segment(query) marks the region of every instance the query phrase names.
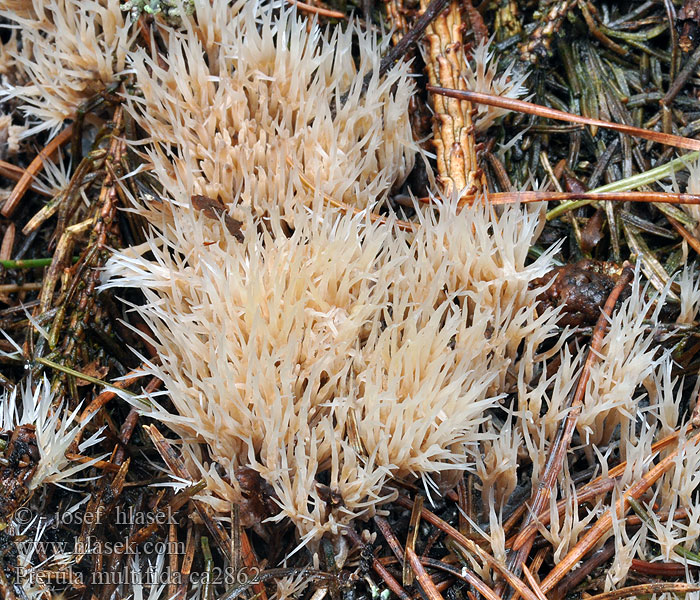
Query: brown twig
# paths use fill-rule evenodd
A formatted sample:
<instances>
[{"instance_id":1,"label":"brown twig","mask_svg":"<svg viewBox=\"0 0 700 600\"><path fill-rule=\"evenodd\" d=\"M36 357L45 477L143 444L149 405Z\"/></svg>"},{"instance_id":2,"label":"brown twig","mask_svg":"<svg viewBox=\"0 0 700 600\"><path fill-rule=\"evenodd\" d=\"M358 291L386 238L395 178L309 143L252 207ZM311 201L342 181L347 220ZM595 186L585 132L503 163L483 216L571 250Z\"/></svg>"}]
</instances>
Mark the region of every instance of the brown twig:
<instances>
[{"instance_id":1,"label":"brown twig","mask_svg":"<svg viewBox=\"0 0 700 600\"><path fill-rule=\"evenodd\" d=\"M438 93L432 93L432 100L434 110L433 125L433 143L436 150L438 179L444 191L449 194L456 190L470 196L483 188L483 178L477 162L475 132L473 120L475 112L470 102L455 98L446 98ZM451 0L448 11L437 16L429 26L426 33L427 50L426 69L430 85L428 89L433 92L435 86L466 89L466 82L461 75L465 68L466 62L463 45L463 31L460 6L456 0ZM421 0L421 8L427 10L427 0Z\"/></svg>"},{"instance_id":2,"label":"brown twig","mask_svg":"<svg viewBox=\"0 0 700 600\"><path fill-rule=\"evenodd\" d=\"M29 188L34 178L42 169L45 163L53 154L57 149L71 138L73 131L73 124L70 124L48 143L31 162L15 186L0 212L2 216L8 218L12 216L24 195Z\"/></svg>"}]
</instances>

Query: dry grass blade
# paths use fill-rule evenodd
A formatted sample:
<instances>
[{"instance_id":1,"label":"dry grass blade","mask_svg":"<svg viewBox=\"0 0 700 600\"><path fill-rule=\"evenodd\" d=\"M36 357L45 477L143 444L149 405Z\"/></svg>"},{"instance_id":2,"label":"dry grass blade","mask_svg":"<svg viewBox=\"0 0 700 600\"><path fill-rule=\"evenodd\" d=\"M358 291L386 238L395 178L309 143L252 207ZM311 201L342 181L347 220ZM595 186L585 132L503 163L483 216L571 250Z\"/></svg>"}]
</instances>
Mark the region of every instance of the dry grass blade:
<instances>
[{"instance_id":1,"label":"dry grass blade","mask_svg":"<svg viewBox=\"0 0 700 600\"><path fill-rule=\"evenodd\" d=\"M2 241L0 244L0 261L6 261L10 260L15 241L16 231L15 224L11 222L8 225L3 236Z\"/></svg>"},{"instance_id":2,"label":"dry grass blade","mask_svg":"<svg viewBox=\"0 0 700 600\"><path fill-rule=\"evenodd\" d=\"M1 215L6 218L12 216L22 198L30 186L34 178L41 170L44 164L58 148L70 139L73 133L73 123L64 129L54 138L49 143L32 161L15 186L0 212Z\"/></svg>"},{"instance_id":3,"label":"dry grass blade","mask_svg":"<svg viewBox=\"0 0 700 600\"><path fill-rule=\"evenodd\" d=\"M444 600L431 578L421 563L418 557L413 549L407 546L406 551L406 558L419 583L429 600Z\"/></svg>"},{"instance_id":4,"label":"dry grass blade","mask_svg":"<svg viewBox=\"0 0 700 600\"><path fill-rule=\"evenodd\" d=\"M602 120L585 117L520 100L511 99L479 92L451 89L431 86L427 86L428 91L433 93L523 113L535 115L540 117L577 123L605 128L666 145L693 150L700 150L700 140L693 139Z\"/></svg>"}]
</instances>

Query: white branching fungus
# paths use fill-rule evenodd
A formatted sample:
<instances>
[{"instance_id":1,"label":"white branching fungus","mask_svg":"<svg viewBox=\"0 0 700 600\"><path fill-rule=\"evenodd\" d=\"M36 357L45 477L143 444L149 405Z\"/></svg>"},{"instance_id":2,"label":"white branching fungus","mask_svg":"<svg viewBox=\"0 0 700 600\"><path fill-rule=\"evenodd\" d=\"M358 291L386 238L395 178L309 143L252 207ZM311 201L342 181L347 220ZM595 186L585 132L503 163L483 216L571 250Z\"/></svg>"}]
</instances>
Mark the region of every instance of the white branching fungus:
<instances>
[{"instance_id":1,"label":"white branching fungus","mask_svg":"<svg viewBox=\"0 0 700 600\"><path fill-rule=\"evenodd\" d=\"M679 286L680 308L680 312L676 322L684 324L692 324L697 318L700 308L700 278L695 267L691 266L682 270L677 281Z\"/></svg>"},{"instance_id":2,"label":"white branching fungus","mask_svg":"<svg viewBox=\"0 0 700 600\"><path fill-rule=\"evenodd\" d=\"M276 586L276 591L270 600L287 600L299 598L311 582L309 577L302 571L301 573L278 578L275 582Z\"/></svg>"},{"instance_id":3,"label":"white branching fungus","mask_svg":"<svg viewBox=\"0 0 700 600\"><path fill-rule=\"evenodd\" d=\"M644 524L634 535L630 535L627 531L625 525L625 519L616 514L615 509L610 509L615 548L615 560L613 561L612 568L608 570L605 580L605 590L608 591L619 588L625 582L634 558L641 553L642 549L646 543L648 532L647 528ZM613 495L613 501L617 498Z\"/></svg>"},{"instance_id":4,"label":"white branching fungus","mask_svg":"<svg viewBox=\"0 0 700 600\"><path fill-rule=\"evenodd\" d=\"M490 421L485 430L484 440L481 445L483 456L476 456L476 473L481 481L482 497L501 508L516 488L518 473L518 454L523 442L521 432L513 427L513 417L511 413L505 422L499 427L495 427Z\"/></svg>"},{"instance_id":5,"label":"white branching fungus","mask_svg":"<svg viewBox=\"0 0 700 600\"><path fill-rule=\"evenodd\" d=\"M499 73L499 63L491 46L492 39L478 44L466 66L468 66L463 74L466 81L467 89L477 92L486 93L512 99L519 99L527 95L528 91L525 82L529 74L526 70L519 67L513 62ZM500 117L510 112L505 109L478 104L475 120L475 126L478 131L485 131Z\"/></svg>"},{"instance_id":6,"label":"white branching fungus","mask_svg":"<svg viewBox=\"0 0 700 600\"><path fill-rule=\"evenodd\" d=\"M658 355L658 350L654 340L654 330L648 329L647 322L656 322L666 295L652 294L649 287L641 288L638 271L632 285L631 294L611 318L597 359L593 362L581 413L577 421L577 429L585 444L593 443L599 446L609 443L616 428L620 427L622 457L629 432L634 437L634 431L627 425L635 420L639 403L640 386L648 380L663 357ZM592 451L589 456L592 460Z\"/></svg>"},{"instance_id":7,"label":"white branching fungus","mask_svg":"<svg viewBox=\"0 0 700 600\"><path fill-rule=\"evenodd\" d=\"M29 483L29 488L33 490L47 483L70 483L74 475L92 465L94 461L72 464L66 456L66 452L87 422L76 423L77 409L70 413L61 406L54 407L54 399L48 380L44 378L35 386L29 379L22 390L15 388L12 392L3 394L0 401L0 430L11 431L20 426L27 425L33 426L40 455L40 459L35 472ZM81 452L101 441L99 432L79 444L78 449Z\"/></svg>"},{"instance_id":8,"label":"white branching fungus","mask_svg":"<svg viewBox=\"0 0 700 600\"><path fill-rule=\"evenodd\" d=\"M129 57L140 94L128 97L129 111L148 134L150 143L143 149L166 191L175 199L184 189L232 204L252 205L259 213L278 205L283 214L324 194L363 207L376 203L395 185L401 183L412 168L416 147L409 127L408 102L413 89L406 64L397 65L380 79L378 72L382 48L376 37L353 23L346 29L323 30L287 8L276 11L258 2L238 2L231 6L219 0L210 8L196 8L219 16L203 28L190 19L183 22L184 31L168 30L168 69L162 68L146 49L135 50ZM352 38L358 37L359 57L353 57ZM306 188L301 178L311 182L315 192ZM221 27L222 15L229 15L225 27ZM364 76L370 76L365 89Z\"/></svg>"},{"instance_id":9,"label":"white branching fungus","mask_svg":"<svg viewBox=\"0 0 700 600\"><path fill-rule=\"evenodd\" d=\"M154 397L151 414L184 435L204 441L225 473L238 466L252 466L273 488L281 510L275 519L288 517L296 523L303 542L313 540L394 497L384 486L389 477L422 478L429 486L446 485L468 466L485 413L516 380L509 380L508 369L528 380L539 367L534 351L549 335L555 314L535 312L537 291L528 284L550 268L549 254L526 266L527 251L538 227L538 216L519 209L506 209L499 219L484 205L458 212L456 201L437 201L437 212L426 215L416 235L398 233L390 226L368 224L365 216L340 216L323 207L324 196L371 208L409 172L415 151L405 110L412 90L405 66L396 66L383 79L378 76L380 49L375 39L354 26L325 33L285 8L276 13L260 3L214 3L206 10L216 14L204 30L197 19L183 20L183 31L165 28L171 68L165 70L140 49L129 59L142 95L128 97L128 109L150 137L143 148L172 202L147 214L155 228L145 245L119 253L107 268L113 285L143 287L148 303L135 309L150 323L162 364L147 369L162 379L178 413L166 412ZM199 193L224 201L244 223L245 239L240 243L216 221L191 211L188 196ZM341 501L330 501L318 486L321 477ZM358 66L350 54L352 36L360 36ZM236 493L221 480L214 483L218 493ZM259 235L257 215L265 215L265 233ZM220 28L224 14L230 25Z\"/></svg>"},{"instance_id":10,"label":"white branching fungus","mask_svg":"<svg viewBox=\"0 0 700 600\"><path fill-rule=\"evenodd\" d=\"M16 26L21 36L21 50L9 51L25 82L8 84L0 90L0 101L15 99L32 124L23 134L25 138L48 128L54 132L68 119L74 118L76 111L83 102L102 91L117 79L126 66L126 57L133 38L128 17L120 9L118 0L32 0L28 2L17 2L13 0L0 0L0 15Z\"/></svg>"},{"instance_id":11,"label":"white branching fungus","mask_svg":"<svg viewBox=\"0 0 700 600\"><path fill-rule=\"evenodd\" d=\"M242 244L217 222L191 213L177 216L143 246L118 253L108 265L109 286L138 286L145 290L147 304L134 308L150 324L161 363L146 369L161 378L178 414L165 411L153 397L151 414L183 435L205 441L222 467L252 466L275 490L280 511L276 518L288 517L295 522L304 542L319 537L394 496L383 488L388 477L422 478L431 486L466 468L487 409L496 406L511 367L522 372L535 368L534 350L551 328L555 313L536 314L535 299L540 290L530 290L527 283L548 268L547 255L526 267L524 259L538 218L519 208L509 208L493 223L490 210L480 205L457 212L455 203L439 203L436 217L425 218L419 234L399 234L389 225L368 224L363 216L293 214L291 237L283 234L279 218L267 223L274 233L256 234L256 220L248 219ZM342 501L330 503L317 484L320 474ZM528 369L518 367L524 356L529 362Z\"/></svg>"}]
</instances>

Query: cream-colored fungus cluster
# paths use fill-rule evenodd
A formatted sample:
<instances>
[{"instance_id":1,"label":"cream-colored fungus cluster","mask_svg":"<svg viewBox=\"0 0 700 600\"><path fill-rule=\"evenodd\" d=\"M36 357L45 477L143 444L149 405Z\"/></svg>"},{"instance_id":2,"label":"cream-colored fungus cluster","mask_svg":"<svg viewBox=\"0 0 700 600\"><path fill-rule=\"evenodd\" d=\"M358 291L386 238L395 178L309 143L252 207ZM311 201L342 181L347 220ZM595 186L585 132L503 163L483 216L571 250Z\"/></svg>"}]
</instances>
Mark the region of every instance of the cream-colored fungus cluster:
<instances>
[{"instance_id":1,"label":"cream-colored fungus cluster","mask_svg":"<svg viewBox=\"0 0 700 600\"><path fill-rule=\"evenodd\" d=\"M0 89L0 100L18 102L30 125L22 135L27 137L46 129L56 132L67 119L73 118L82 104L107 88L125 69L127 56L135 34L126 15L119 8L119 0L0 0L0 16L8 20L19 32L20 47L4 50L14 62L15 69L14 80Z\"/></svg>"},{"instance_id":2,"label":"cream-colored fungus cluster","mask_svg":"<svg viewBox=\"0 0 700 600\"><path fill-rule=\"evenodd\" d=\"M317 192L362 208L374 204L405 179L413 166L416 146L412 139L407 108L413 89L405 63L395 66L384 78L378 75L382 49L376 35L366 33L355 23L344 29L324 30L286 8L277 12L256 2L216 3L207 11L229 15L226 27L218 27L216 19L203 30L187 19L182 31L167 31L168 65L162 68L146 49L136 50L129 59L139 93L128 97L129 111L150 138L144 150L165 190L175 199L185 190L219 199L230 206L252 206L254 211L263 212L272 204L285 214L298 208L298 201L306 196L304 180ZM353 56L352 40L359 36L359 56Z\"/></svg>"},{"instance_id":3,"label":"cream-colored fungus cluster","mask_svg":"<svg viewBox=\"0 0 700 600\"><path fill-rule=\"evenodd\" d=\"M551 327L554 313L537 316L534 291L527 284L550 266L546 257L525 266L525 257L538 218L520 209L509 210L490 228L492 210L480 206L459 212L449 201L424 220L417 234L401 233L390 225L373 225L362 216L296 213L289 237L275 217L270 231L259 234L252 216L247 222L244 242L239 242L224 226L188 212L181 215L143 246L119 253L108 266L109 285L141 287L146 295L146 304L134 308L151 326L160 364L147 369L162 379L177 412L170 413L155 403L151 414L188 438L203 440L227 472L236 467L252 465L276 491L282 515L293 519L304 538L315 538L362 513L370 513L392 493L382 489L390 477L423 479L431 486L467 467L488 408L494 407L507 387L508 371L529 373L535 365L534 352ZM343 502L331 507L317 487L320 475Z\"/></svg>"}]
</instances>

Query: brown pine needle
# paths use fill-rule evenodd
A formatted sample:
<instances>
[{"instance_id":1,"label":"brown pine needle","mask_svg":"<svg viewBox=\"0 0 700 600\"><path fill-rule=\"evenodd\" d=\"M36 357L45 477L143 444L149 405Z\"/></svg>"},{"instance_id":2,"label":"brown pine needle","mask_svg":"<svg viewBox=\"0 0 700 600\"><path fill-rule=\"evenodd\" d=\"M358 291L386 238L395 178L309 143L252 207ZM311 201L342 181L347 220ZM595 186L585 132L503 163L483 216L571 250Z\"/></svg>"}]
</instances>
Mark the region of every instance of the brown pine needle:
<instances>
[{"instance_id":1,"label":"brown pine needle","mask_svg":"<svg viewBox=\"0 0 700 600\"><path fill-rule=\"evenodd\" d=\"M95 468L110 472L117 472L121 469L119 466L109 461L100 460L96 461L91 457L81 455L69 452L66 452L65 457L71 461L84 464L93 461L95 461L90 464Z\"/></svg>"},{"instance_id":2,"label":"brown pine needle","mask_svg":"<svg viewBox=\"0 0 700 600\"><path fill-rule=\"evenodd\" d=\"M650 562L638 559L632 559L631 563L630 570L641 574L659 577L682 577L686 575L687 567L691 567L695 566L682 563L674 562Z\"/></svg>"},{"instance_id":3,"label":"brown pine needle","mask_svg":"<svg viewBox=\"0 0 700 600\"><path fill-rule=\"evenodd\" d=\"M91 417L116 396L116 392L112 389L107 389L94 398L91 403L87 406L79 417L79 421L82 422ZM125 389L140 379L144 374L142 370L146 367L143 365L138 369L134 370L127 374L125 379L118 381L113 384L113 388Z\"/></svg>"},{"instance_id":4,"label":"brown pine needle","mask_svg":"<svg viewBox=\"0 0 700 600\"><path fill-rule=\"evenodd\" d=\"M667 204L677 204L700 205L700 195L662 192L604 192L600 193L590 192L557 192L535 191L525 191L521 192L500 192L487 194L488 201L492 204L496 205L518 203L527 203L547 201L589 200L601 202L605 201L646 203L655 202ZM459 200L459 205L468 205L474 201L474 197L464 197ZM426 203L426 198L420 200Z\"/></svg>"},{"instance_id":5,"label":"brown pine needle","mask_svg":"<svg viewBox=\"0 0 700 600\"><path fill-rule=\"evenodd\" d=\"M69 140L70 140L73 132L73 124L70 124L48 143L31 162L15 186L0 212L3 217L8 218L13 214L22 198L30 186L34 178L42 169L44 164L59 147Z\"/></svg>"},{"instance_id":6,"label":"brown pine needle","mask_svg":"<svg viewBox=\"0 0 700 600\"><path fill-rule=\"evenodd\" d=\"M523 564L523 572L526 578L532 589L540 600L547 600L538 583L528 568L527 565Z\"/></svg>"},{"instance_id":7,"label":"brown pine needle","mask_svg":"<svg viewBox=\"0 0 700 600\"><path fill-rule=\"evenodd\" d=\"M671 224L676 230L690 246L694 249L696 253L700 254L700 240L690 233L682 224L672 217L668 215L665 216Z\"/></svg>"},{"instance_id":8,"label":"brown pine needle","mask_svg":"<svg viewBox=\"0 0 700 600\"><path fill-rule=\"evenodd\" d=\"M467 568L463 566L461 570L457 569L456 567L441 561L423 556L421 556L420 561L422 565L438 569L450 574L474 587L487 600L503 600L495 592L472 572Z\"/></svg>"},{"instance_id":9,"label":"brown pine needle","mask_svg":"<svg viewBox=\"0 0 700 600\"><path fill-rule=\"evenodd\" d=\"M260 570L258 561L248 537L244 529L240 528L241 556L246 569L252 572L259 572ZM268 599L265 587L263 583L255 583L252 587L256 595L259 600L266 600Z\"/></svg>"},{"instance_id":10,"label":"brown pine needle","mask_svg":"<svg viewBox=\"0 0 700 600\"><path fill-rule=\"evenodd\" d=\"M429 600L444 600L431 578L421 563L421 562L415 552L411 547L406 547L406 558L416 577L419 583Z\"/></svg>"},{"instance_id":11,"label":"brown pine needle","mask_svg":"<svg viewBox=\"0 0 700 600\"><path fill-rule=\"evenodd\" d=\"M347 18L345 14L341 12L315 6L296 0L287 0L288 3L296 6L303 11L321 16L339 19L345 19Z\"/></svg>"},{"instance_id":12,"label":"brown pine needle","mask_svg":"<svg viewBox=\"0 0 700 600\"><path fill-rule=\"evenodd\" d=\"M384 517L378 515L374 517L375 523L383 535L393 553L400 562L404 561L403 549L401 548L400 544L389 523Z\"/></svg>"},{"instance_id":13,"label":"brown pine needle","mask_svg":"<svg viewBox=\"0 0 700 600\"><path fill-rule=\"evenodd\" d=\"M485 93L436 87L428 85L426 89L430 92L464 100L537 116L547 118L606 128L659 143L685 149L700 150L700 140L693 139L665 133L648 130L632 126L581 116L525 101L502 97Z\"/></svg>"},{"instance_id":14,"label":"brown pine needle","mask_svg":"<svg viewBox=\"0 0 700 600\"><path fill-rule=\"evenodd\" d=\"M16 182L20 180L26 171L27 170L0 159L0 175ZM30 182L29 189L43 196L48 197L53 196L50 192Z\"/></svg>"},{"instance_id":15,"label":"brown pine needle","mask_svg":"<svg viewBox=\"0 0 700 600\"><path fill-rule=\"evenodd\" d=\"M410 550L414 551L417 539L423 501L423 496L416 496L412 510L408 530L406 546L406 551ZM402 582L404 587L411 585L413 582L413 575L412 566L409 561L407 554L404 554L403 575L403 580Z\"/></svg>"},{"instance_id":16,"label":"brown pine needle","mask_svg":"<svg viewBox=\"0 0 700 600\"><path fill-rule=\"evenodd\" d=\"M615 600L635 596L649 596L657 594L669 593L674 594L685 594L700 590L699 585L682 582L652 582L628 587L588 597L587 600Z\"/></svg>"}]
</instances>

